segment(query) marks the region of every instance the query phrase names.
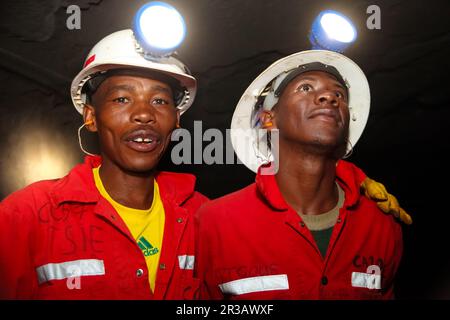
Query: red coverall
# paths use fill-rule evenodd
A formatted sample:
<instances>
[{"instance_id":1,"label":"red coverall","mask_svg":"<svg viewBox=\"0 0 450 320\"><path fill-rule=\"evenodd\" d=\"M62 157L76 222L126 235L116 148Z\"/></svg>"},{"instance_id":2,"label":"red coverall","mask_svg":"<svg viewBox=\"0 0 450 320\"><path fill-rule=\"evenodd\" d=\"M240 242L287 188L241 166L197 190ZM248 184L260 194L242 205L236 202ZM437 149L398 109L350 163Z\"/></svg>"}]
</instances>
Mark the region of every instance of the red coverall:
<instances>
[{"instance_id":1,"label":"red coverall","mask_svg":"<svg viewBox=\"0 0 450 320\"><path fill-rule=\"evenodd\" d=\"M156 177L166 215L162 249L154 294L150 290L146 263L140 248L117 212L99 193L95 186L92 169L101 163L101 157L86 157L85 163L77 166L65 177L61 179L37 182L7 197L0 205L0 298L15 299L192 299L198 288L198 281L193 278L194 250L194 227L193 214L207 198L194 191L195 177L191 175L165 172L158 173Z\"/></svg>"},{"instance_id":2,"label":"red coverall","mask_svg":"<svg viewBox=\"0 0 450 320\"><path fill-rule=\"evenodd\" d=\"M383 299L393 298L393 282L402 254L402 233L400 224L395 221L393 216L385 214L377 207L376 203L360 194L360 185L366 176L356 166L341 160L337 167L337 181L345 193L345 201L331 236L326 256L322 256L311 233L298 215L283 199L273 175L257 175L255 183L239 191L205 204L196 215L199 228L198 232L197 269L201 284L200 298L205 299Z\"/></svg>"}]
</instances>

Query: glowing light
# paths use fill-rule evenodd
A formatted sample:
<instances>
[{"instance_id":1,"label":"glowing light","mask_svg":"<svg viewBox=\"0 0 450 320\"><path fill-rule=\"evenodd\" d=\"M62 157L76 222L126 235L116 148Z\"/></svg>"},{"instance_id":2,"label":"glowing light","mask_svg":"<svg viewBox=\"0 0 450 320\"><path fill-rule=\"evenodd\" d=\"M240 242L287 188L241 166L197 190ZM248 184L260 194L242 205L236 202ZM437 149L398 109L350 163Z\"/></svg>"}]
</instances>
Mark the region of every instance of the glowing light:
<instances>
[{"instance_id":1,"label":"glowing light","mask_svg":"<svg viewBox=\"0 0 450 320\"><path fill-rule=\"evenodd\" d=\"M338 12L330 10L322 12L317 16L312 25L309 37L313 49L321 49L339 52L344 52L347 47L357 39L357 31L350 19Z\"/></svg>"},{"instance_id":2,"label":"glowing light","mask_svg":"<svg viewBox=\"0 0 450 320\"><path fill-rule=\"evenodd\" d=\"M157 56L168 55L174 51L184 40L186 33L186 28L184 20L180 13L173 7L162 2L150 2L142 7L136 14L134 22L134 32L137 39L146 52Z\"/></svg>"},{"instance_id":3,"label":"glowing light","mask_svg":"<svg viewBox=\"0 0 450 320\"><path fill-rule=\"evenodd\" d=\"M356 30L352 25L349 20L340 15L331 13L327 13L322 16L321 20L321 24L328 36L332 39L342 42L348 43L354 41L356 34Z\"/></svg>"}]
</instances>

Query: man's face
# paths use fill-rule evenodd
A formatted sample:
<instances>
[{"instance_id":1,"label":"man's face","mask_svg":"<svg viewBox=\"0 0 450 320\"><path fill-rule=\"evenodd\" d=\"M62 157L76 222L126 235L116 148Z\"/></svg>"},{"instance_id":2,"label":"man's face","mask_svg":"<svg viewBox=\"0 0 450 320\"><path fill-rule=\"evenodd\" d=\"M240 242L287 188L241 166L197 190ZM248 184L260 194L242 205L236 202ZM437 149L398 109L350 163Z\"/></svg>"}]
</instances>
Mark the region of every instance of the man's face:
<instances>
[{"instance_id":1,"label":"man's face","mask_svg":"<svg viewBox=\"0 0 450 320\"><path fill-rule=\"evenodd\" d=\"M163 82L144 77L121 75L115 75L104 80L92 97L93 107L89 107L85 113L86 121L93 117L94 123L92 131L98 131L101 152L103 157L103 161L110 161L123 170L138 173L147 172L155 168L169 143L171 134L177 123L179 115L174 105L173 94L170 86Z\"/></svg>"},{"instance_id":2,"label":"man's face","mask_svg":"<svg viewBox=\"0 0 450 320\"><path fill-rule=\"evenodd\" d=\"M348 133L349 119L348 98L346 89L339 83L333 75L319 71L312 71L301 74L295 78L287 85L280 98L273 110L275 126L279 129L280 139L297 143L319 147L327 150L339 148L344 153Z\"/></svg>"}]
</instances>

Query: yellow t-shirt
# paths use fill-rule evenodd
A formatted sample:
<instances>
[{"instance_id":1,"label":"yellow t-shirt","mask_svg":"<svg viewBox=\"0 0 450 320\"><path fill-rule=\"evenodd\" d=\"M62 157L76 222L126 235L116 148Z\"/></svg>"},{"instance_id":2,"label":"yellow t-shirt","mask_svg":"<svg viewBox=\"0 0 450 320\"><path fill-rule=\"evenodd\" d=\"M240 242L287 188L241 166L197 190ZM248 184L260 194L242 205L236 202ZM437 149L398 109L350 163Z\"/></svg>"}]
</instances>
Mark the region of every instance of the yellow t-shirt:
<instances>
[{"instance_id":1,"label":"yellow t-shirt","mask_svg":"<svg viewBox=\"0 0 450 320\"><path fill-rule=\"evenodd\" d=\"M112 199L105 189L101 180L98 167L93 169L93 173L96 186L101 195L112 205L121 217L129 229L135 239L145 258L149 276L149 281L152 292L154 292L156 278L160 256L163 238L165 219L165 214L163 204L160 197L158 183L154 180L154 192L153 201L151 207L146 210L142 210L131 208L124 206Z\"/></svg>"}]
</instances>

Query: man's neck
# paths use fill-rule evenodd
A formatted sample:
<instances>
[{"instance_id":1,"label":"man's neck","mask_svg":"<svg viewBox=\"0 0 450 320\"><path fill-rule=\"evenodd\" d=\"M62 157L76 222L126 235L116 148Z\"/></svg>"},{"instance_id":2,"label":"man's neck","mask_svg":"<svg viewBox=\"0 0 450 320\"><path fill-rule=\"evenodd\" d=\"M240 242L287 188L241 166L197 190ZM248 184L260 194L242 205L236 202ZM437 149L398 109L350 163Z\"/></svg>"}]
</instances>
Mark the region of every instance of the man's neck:
<instances>
[{"instance_id":1,"label":"man's neck","mask_svg":"<svg viewBox=\"0 0 450 320\"><path fill-rule=\"evenodd\" d=\"M104 159L100 168L99 173L104 187L110 196L117 202L127 207L136 209L145 210L150 208L153 202L154 186L154 171L145 175L134 175L123 170L122 170L117 166L109 161Z\"/></svg>"},{"instance_id":2,"label":"man's neck","mask_svg":"<svg viewBox=\"0 0 450 320\"><path fill-rule=\"evenodd\" d=\"M315 215L327 212L335 206L338 200L338 191L335 184L336 160L329 157L329 156L317 153L306 152L300 148L280 148L280 164L278 173L276 175L276 180L281 193L288 204L296 211L305 214Z\"/></svg>"}]
</instances>

